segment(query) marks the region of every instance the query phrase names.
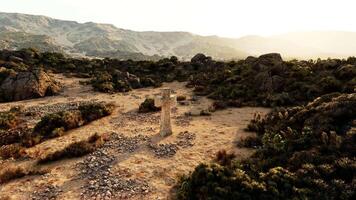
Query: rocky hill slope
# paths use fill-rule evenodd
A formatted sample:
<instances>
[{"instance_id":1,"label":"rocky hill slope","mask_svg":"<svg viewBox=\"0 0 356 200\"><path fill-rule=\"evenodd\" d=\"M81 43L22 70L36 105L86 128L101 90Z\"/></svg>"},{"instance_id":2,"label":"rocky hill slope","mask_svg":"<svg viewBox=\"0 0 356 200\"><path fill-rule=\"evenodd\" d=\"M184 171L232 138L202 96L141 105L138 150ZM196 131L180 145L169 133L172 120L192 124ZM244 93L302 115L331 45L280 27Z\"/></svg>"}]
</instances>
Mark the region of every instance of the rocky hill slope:
<instances>
[{"instance_id":1,"label":"rocky hill slope","mask_svg":"<svg viewBox=\"0 0 356 200\"><path fill-rule=\"evenodd\" d=\"M286 59L294 58L301 59L307 59L326 58L330 57L337 58L345 58L353 55L356 50L356 33L352 32L331 31L307 32L298 32L266 37L256 36L245 36L237 39L212 36L201 36L186 32L156 32L152 31L140 32L118 28L110 24L100 24L91 22L83 23L55 19L44 16L31 15L14 13L4 13L0 12L0 49L15 49L33 47L42 51L47 51L64 52L73 55L97 57L113 57L121 59L148 60L157 60L163 57L177 56L178 58L188 60L198 53L203 53L211 56L216 59L229 59L244 58L248 55L258 56L262 54L274 52L279 52ZM236 28L238 28L238 24L235 24Z\"/></svg>"},{"instance_id":2,"label":"rocky hill slope","mask_svg":"<svg viewBox=\"0 0 356 200\"><path fill-rule=\"evenodd\" d=\"M246 54L236 49L227 46L221 45L216 41L211 41L204 37L185 32L137 32L129 30L121 29L109 24L99 24L90 22L86 23L79 23L72 21L68 21L53 19L48 17L13 13L0 13L0 33L16 32L18 36L14 36L10 40L6 37L0 37L0 47L14 49L21 47L29 47L25 43L20 45L16 45L8 41L20 40L22 34L28 34L27 38L37 38L37 43L41 43L44 45L33 45L41 50L49 50L47 43L53 46L58 46L68 53L78 53L84 55L96 56L97 55L102 57L115 55L118 58L131 53L137 57L137 53L144 54L139 58L144 59L151 58L146 56L152 56L156 55L165 57L175 55L181 58L189 58L197 53L202 52L221 59L234 58L240 58L246 56Z\"/></svg>"}]
</instances>

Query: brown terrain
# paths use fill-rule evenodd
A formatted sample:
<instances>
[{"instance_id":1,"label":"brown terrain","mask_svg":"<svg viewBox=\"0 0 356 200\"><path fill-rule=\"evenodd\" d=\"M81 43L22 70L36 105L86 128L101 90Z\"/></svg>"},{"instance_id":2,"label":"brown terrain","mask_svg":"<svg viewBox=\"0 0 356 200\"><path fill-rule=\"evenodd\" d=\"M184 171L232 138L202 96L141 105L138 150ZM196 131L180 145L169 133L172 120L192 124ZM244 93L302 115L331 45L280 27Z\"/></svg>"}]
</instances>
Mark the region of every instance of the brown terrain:
<instances>
[{"instance_id":1,"label":"brown terrain","mask_svg":"<svg viewBox=\"0 0 356 200\"><path fill-rule=\"evenodd\" d=\"M67 78L61 75L53 75L64 87L60 95L16 102L0 104L0 110L8 110L11 106L24 105L25 109L40 113L39 117L48 113L60 111L76 105L83 101L112 102L117 106L113 114L76 129L71 130L64 136L45 141L25 151L33 159L0 161L0 166L7 167L17 165L48 170L47 174L28 176L0 185L0 198L19 199L169 199L170 190L179 176L193 170L200 162L210 162L218 151L222 149L235 153L239 159L247 157L254 151L236 147L236 141L251 134L243 130L256 112L263 114L267 113L270 109L252 107L234 108L213 112L211 116L186 116L185 113L189 112L193 114L209 107L212 102L205 97L195 97L190 89L186 88L184 83L175 82L171 83L165 83L162 87L169 87L178 95L185 95L188 99L184 105L178 103L172 114L173 135L164 138L159 135L159 127L160 113L137 113L138 108L145 98L159 93L161 88L151 88L139 89L126 93L109 94L94 92L90 86L81 85L79 82L86 79L72 78ZM79 158L66 159L39 165L34 160L47 154L63 148L74 142L83 140L96 133L110 135L110 140L95 152ZM29 116L29 123L33 125L41 118Z\"/></svg>"}]
</instances>

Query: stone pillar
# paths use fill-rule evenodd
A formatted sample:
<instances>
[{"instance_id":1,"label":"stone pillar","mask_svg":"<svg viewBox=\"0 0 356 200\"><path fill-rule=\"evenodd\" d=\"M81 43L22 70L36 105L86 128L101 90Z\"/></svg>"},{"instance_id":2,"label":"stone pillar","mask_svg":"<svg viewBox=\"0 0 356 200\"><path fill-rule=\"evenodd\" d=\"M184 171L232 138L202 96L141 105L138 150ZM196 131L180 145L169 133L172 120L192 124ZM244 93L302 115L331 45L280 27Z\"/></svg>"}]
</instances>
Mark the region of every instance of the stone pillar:
<instances>
[{"instance_id":1,"label":"stone pillar","mask_svg":"<svg viewBox=\"0 0 356 200\"><path fill-rule=\"evenodd\" d=\"M170 115L171 111L171 107L175 105L175 96L171 95L171 89L167 88L163 88L165 89L162 89L162 92L161 96L157 97L155 102L156 106L161 106L161 114L160 131L160 135L164 137L172 134L171 117Z\"/></svg>"}]
</instances>

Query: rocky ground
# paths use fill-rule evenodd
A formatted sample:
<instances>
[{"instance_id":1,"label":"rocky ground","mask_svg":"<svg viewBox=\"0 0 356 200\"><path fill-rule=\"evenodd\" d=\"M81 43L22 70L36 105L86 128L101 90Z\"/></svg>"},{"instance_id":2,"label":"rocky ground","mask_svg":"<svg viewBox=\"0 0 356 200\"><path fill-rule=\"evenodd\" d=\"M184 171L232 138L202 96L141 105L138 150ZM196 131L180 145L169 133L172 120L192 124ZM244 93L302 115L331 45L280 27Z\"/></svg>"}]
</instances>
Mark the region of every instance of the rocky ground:
<instances>
[{"instance_id":1,"label":"rocky ground","mask_svg":"<svg viewBox=\"0 0 356 200\"><path fill-rule=\"evenodd\" d=\"M64 136L46 141L26 150L31 158L61 149L74 142L82 140L96 133L109 135L109 141L96 151L80 158L67 159L38 166L32 160L18 161L10 160L0 161L1 167L6 167L7 163L22 164L50 170L47 174L35 176L28 176L0 185L0 198L19 199L168 199L171 188L176 181L178 176L194 169L196 165L202 162L209 162L220 149L224 149L235 152L238 157L242 158L250 155L252 150L237 148L234 142L251 134L243 130L256 112L265 114L269 109L248 107L240 108L234 108L215 112L210 116L188 116L184 113L198 113L211 105L211 101L203 97L195 97L190 89L185 88L185 83L167 83L162 86L172 88L177 95L187 95L187 101L179 104L172 114L173 135L163 138L158 134L160 117L159 113L138 113L137 110L140 104L147 97L159 93L160 88L154 88L138 89L127 93L113 94L105 94L92 91L90 86L79 85L79 82L87 80L76 78L66 78L61 75L52 75L63 86L63 90L59 95L17 102L0 104L0 110L6 110L13 106L24 105L24 112L28 113L29 126L38 121L44 114L65 110L75 109L83 103L97 101L112 102L116 104L117 108L111 116L93 122L85 126L70 131Z\"/></svg>"}]
</instances>

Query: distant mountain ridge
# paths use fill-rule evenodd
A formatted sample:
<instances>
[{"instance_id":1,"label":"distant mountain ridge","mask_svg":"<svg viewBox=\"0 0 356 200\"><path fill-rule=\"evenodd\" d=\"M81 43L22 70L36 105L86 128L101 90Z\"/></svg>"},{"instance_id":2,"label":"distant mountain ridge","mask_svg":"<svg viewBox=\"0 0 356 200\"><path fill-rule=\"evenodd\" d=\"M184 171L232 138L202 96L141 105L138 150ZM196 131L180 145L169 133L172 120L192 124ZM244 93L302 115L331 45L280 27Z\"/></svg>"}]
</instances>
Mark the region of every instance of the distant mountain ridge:
<instances>
[{"instance_id":1,"label":"distant mountain ridge","mask_svg":"<svg viewBox=\"0 0 356 200\"><path fill-rule=\"evenodd\" d=\"M33 47L43 51L59 51L74 55L103 57L108 56L122 59L126 59L131 57L135 59L157 59L161 57L177 56L182 59L188 59L198 53L203 53L211 56L217 59L235 59L244 58L249 55L255 56L266 53L275 52L279 52L286 58L348 57L356 54L356 33L350 32L319 32L293 33L269 37L251 36L247 36L236 39L213 36L201 36L186 32L155 32L151 31L143 32L139 32L118 28L110 24L100 24L91 22L83 23L55 19L44 16L33 15L14 13L4 13L0 12L0 49L16 49L29 47Z\"/></svg>"}]
</instances>

